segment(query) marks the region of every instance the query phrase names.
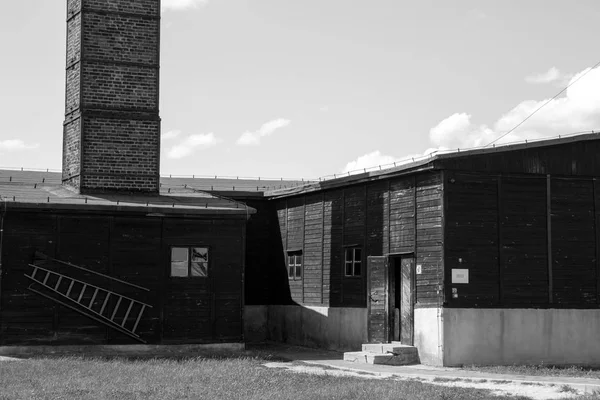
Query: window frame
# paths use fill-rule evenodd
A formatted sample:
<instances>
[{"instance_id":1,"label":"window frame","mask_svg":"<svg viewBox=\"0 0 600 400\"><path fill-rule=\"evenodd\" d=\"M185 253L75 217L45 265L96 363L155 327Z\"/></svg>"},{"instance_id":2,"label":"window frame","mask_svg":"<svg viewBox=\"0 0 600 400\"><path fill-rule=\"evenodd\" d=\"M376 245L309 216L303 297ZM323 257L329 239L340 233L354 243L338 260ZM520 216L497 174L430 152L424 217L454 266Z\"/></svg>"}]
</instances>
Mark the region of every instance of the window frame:
<instances>
[{"instance_id":1,"label":"window frame","mask_svg":"<svg viewBox=\"0 0 600 400\"><path fill-rule=\"evenodd\" d=\"M363 250L361 246L349 246L344 248L344 278L354 278L358 279L363 277L363 266L364 262L363 257ZM356 255L357 249L360 253L360 258L356 260ZM349 261L348 257L349 251L353 255ZM350 264L351 274L348 274L348 267ZM357 264L359 268L359 274L356 274Z\"/></svg>"},{"instance_id":2,"label":"window frame","mask_svg":"<svg viewBox=\"0 0 600 400\"><path fill-rule=\"evenodd\" d=\"M286 263L288 279L290 281L303 281L303 254L301 250L295 250L291 251L286 251ZM294 259L294 263L290 264L290 259ZM301 260L298 264L298 257ZM298 276L298 270L299 269L300 273Z\"/></svg>"},{"instance_id":3,"label":"window frame","mask_svg":"<svg viewBox=\"0 0 600 400\"><path fill-rule=\"evenodd\" d=\"M169 246L169 278L174 279L206 279L210 277L210 270L211 256L212 250L210 246L201 244L196 244L192 245L173 245ZM207 253L206 270L206 275L192 275L192 252L194 248L202 248L206 249ZM187 276L177 276L173 275L173 249L187 249Z\"/></svg>"}]
</instances>

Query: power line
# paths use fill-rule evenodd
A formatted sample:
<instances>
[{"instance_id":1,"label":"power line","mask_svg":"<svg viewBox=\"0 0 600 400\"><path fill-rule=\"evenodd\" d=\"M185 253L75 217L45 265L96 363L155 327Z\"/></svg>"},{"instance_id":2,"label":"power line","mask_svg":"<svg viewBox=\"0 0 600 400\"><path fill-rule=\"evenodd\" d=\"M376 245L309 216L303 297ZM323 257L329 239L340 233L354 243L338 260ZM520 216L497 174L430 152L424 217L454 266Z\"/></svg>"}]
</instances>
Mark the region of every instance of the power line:
<instances>
[{"instance_id":1,"label":"power line","mask_svg":"<svg viewBox=\"0 0 600 400\"><path fill-rule=\"evenodd\" d=\"M535 110L519 123L511 129L494 140L483 147L487 147L495 143L515 130L523 124L544 107L563 93L569 88L586 75L592 70L600 66L600 61L591 68L577 78L559 92L558 93Z\"/></svg>"}]
</instances>

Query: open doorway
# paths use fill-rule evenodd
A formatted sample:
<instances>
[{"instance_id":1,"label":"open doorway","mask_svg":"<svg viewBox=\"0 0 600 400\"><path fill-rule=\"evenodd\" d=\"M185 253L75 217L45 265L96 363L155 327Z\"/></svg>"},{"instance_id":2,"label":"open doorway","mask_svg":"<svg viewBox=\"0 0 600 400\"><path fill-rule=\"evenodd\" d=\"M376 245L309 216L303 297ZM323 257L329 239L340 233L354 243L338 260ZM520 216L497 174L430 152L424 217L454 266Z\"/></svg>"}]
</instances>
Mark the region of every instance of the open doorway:
<instances>
[{"instance_id":1,"label":"open doorway","mask_svg":"<svg viewBox=\"0 0 600 400\"><path fill-rule=\"evenodd\" d=\"M399 341L407 345L414 345L414 326L415 264L413 254L402 255L372 256L367 258L368 280L368 325L369 343L386 343L392 341Z\"/></svg>"},{"instance_id":2,"label":"open doorway","mask_svg":"<svg viewBox=\"0 0 600 400\"><path fill-rule=\"evenodd\" d=\"M399 341L407 345L413 345L414 339L414 305L415 283L414 259L412 255L408 256L403 255L399 256L390 256L389 262L391 279L390 280L390 326L391 330L390 335L392 341Z\"/></svg>"}]
</instances>

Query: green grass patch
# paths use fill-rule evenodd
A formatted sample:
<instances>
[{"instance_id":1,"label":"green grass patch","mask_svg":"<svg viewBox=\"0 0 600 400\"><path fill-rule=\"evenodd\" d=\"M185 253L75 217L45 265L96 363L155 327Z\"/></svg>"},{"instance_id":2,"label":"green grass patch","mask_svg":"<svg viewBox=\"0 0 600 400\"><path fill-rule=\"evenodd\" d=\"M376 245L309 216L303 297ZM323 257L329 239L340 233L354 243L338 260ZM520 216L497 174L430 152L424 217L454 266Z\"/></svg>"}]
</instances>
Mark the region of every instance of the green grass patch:
<instances>
[{"instance_id":1,"label":"green grass patch","mask_svg":"<svg viewBox=\"0 0 600 400\"><path fill-rule=\"evenodd\" d=\"M147 399L151 400L190 399L332 399L431 400L528 399L525 397L496 397L486 390L435 385L412 380L408 381L376 380L352 377L295 373L281 369L266 368L262 364L273 359L263 356L251 357L227 358L161 359L91 358L37 358L21 361L0 363L0 400L25 399Z\"/></svg>"}]
</instances>

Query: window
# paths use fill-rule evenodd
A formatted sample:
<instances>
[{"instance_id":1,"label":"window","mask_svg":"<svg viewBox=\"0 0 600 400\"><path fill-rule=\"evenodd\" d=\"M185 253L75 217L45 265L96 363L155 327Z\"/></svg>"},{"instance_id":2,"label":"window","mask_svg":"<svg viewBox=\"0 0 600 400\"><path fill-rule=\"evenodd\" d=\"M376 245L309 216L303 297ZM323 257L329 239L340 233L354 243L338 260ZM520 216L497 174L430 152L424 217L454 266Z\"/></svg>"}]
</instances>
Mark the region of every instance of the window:
<instances>
[{"instance_id":1,"label":"window","mask_svg":"<svg viewBox=\"0 0 600 400\"><path fill-rule=\"evenodd\" d=\"M302 280L302 252L288 252L288 276L290 280Z\"/></svg>"},{"instance_id":2,"label":"window","mask_svg":"<svg viewBox=\"0 0 600 400\"><path fill-rule=\"evenodd\" d=\"M354 277L360 277L362 274L362 253L361 248L355 247L353 248L347 248L345 251L345 276Z\"/></svg>"},{"instance_id":3,"label":"window","mask_svg":"<svg viewBox=\"0 0 600 400\"><path fill-rule=\"evenodd\" d=\"M171 277L208 277L208 247L171 247Z\"/></svg>"}]
</instances>

